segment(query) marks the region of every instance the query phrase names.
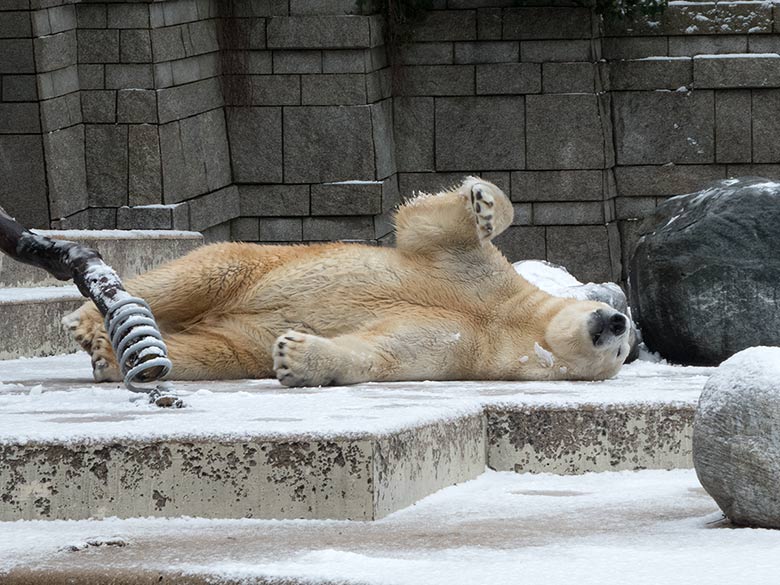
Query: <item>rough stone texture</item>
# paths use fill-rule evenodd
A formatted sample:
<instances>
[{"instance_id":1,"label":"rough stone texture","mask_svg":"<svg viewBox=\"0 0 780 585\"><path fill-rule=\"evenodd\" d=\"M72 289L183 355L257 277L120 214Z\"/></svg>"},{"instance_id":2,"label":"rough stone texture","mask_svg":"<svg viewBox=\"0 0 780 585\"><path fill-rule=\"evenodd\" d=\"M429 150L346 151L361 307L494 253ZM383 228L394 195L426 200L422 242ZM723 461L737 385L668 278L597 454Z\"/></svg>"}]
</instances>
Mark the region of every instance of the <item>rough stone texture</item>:
<instances>
[{"instance_id":1,"label":"rough stone texture","mask_svg":"<svg viewBox=\"0 0 780 585\"><path fill-rule=\"evenodd\" d=\"M780 143L777 139L780 131L780 118L775 115L780 105L780 90L753 90L752 95L752 107L751 111L752 121L753 163L771 163L780 162Z\"/></svg>"},{"instance_id":2,"label":"rough stone texture","mask_svg":"<svg viewBox=\"0 0 780 585\"><path fill-rule=\"evenodd\" d=\"M595 170L575 170L571 171L520 171L512 173L511 189L511 200L516 201L600 201L604 199L603 171Z\"/></svg>"},{"instance_id":3,"label":"rough stone texture","mask_svg":"<svg viewBox=\"0 0 780 585\"><path fill-rule=\"evenodd\" d=\"M310 189L309 185L239 185L240 209L241 215L250 216L299 216L308 215L310 210L310 203L309 199Z\"/></svg>"},{"instance_id":4,"label":"rough stone texture","mask_svg":"<svg viewBox=\"0 0 780 585\"><path fill-rule=\"evenodd\" d=\"M311 214L328 216L345 215L359 215L380 214L382 210L383 183L379 181L375 182L353 183L328 183L311 186Z\"/></svg>"},{"instance_id":5,"label":"rough stone texture","mask_svg":"<svg viewBox=\"0 0 780 585\"><path fill-rule=\"evenodd\" d=\"M737 354L722 364L709 380L702 392L693 427L693 460L699 480L724 513L734 524L770 528L780 528L780 502L777 497L776 487L780 478L780 370L780 348L751 348Z\"/></svg>"},{"instance_id":6,"label":"rough stone texture","mask_svg":"<svg viewBox=\"0 0 780 585\"><path fill-rule=\"evenodd\" d=\"M757 58L748 56L742 57L736 57L730 55L722 58L702 57L693 57L694 82L697 88L733 88L756 87L775 87L780 86L780 55L768 56Z\"/></svg>"},{"instance_id":7,"label":"rough stone texture","mask_svg":"<svg viewBox=\"0 0 780 585\"><path fill-rule=\"evenodd\" d=\"M619 275L613 274L612 259L620 252L611 249L606 225L596 226L553 226L547 227L547 260L566 267L577 279L583 282L603 282L615 280Z\"/></svg>"},{"instance_id":8,"label":"rough stone texture","mask_svg":"<svg viewBox=\"0 0 780 585\"><path fill-rule=\"evenodd\" d=\"M645 90L666 89L675 90L690 87L694 79L694 63L700 61L687 58L677 58L673 60L646 60L623 60L612 63L609 68L610 76L610 89L615 90ZM711 87L700 85L696 78L696 88Z\"/></svg>"},{"instance_id":9,"label":"rough stone texture","mask_svg":"<svg viewBox=\"0 0 780 585\"><path fill-rule=\"evenodd\" d=\"M686 165L669 164L660 166L630 166L618 167L614 170L619 195L625 196L664 196L684 194L697 190L716 180L726 178L727 172L725 166L706 165Z\"/></svg>"},{"instance_id":10,"label":"rough stone texture","mask_svg":"<svg viewBox=\"0 0 780 585\"><path fill-rule=\"evenodd\" d=\"M751 112L751 92L746 90L715 92L716 137L715 149L716 163L743 163L752 161Z\"/></svg>"},{"instance_id":11,"label":"rough stone texture","mask_svg":"<svg viewBox=\"0 0 780 585\"><path fill-rule=\"evenodd\" d=\"M46 189L44 159L44 150L41 137L34 135L0 135L0 173L4 178L0 183L0 204L10 214L24 225L32 227L49 227L49 213Z\"/></svg>"},{"instance_id":12,"label":"rough stone texture","mask_svg":"<svg viewBox=\"0 0 780 585\"><path fill-rule=\"evenodd\" d=\"M780 345L780 316L775 309L780 272L777 226L780 219L780 185L757 177L723 181L702 192L668 200L657 208L655 214L647 219L630 263L631 305L648 347L675 363L716 365L746 347L761 345Z\"/></svg>"},{"instance_id":13,"label":"rough stone texture","mask_svg":"<svg viewBox=\"0 0 780 585\"><path fill-rule=\"evenodd\" d=\"M233 168L233 179L238 182L255 183L274 183L283 181L282 154L282 109L278 107L254 108L233 108L227 111L228 135L232 150L231 157Z\"/></svg>"},{"instance_id":14,"label":"rough stone texture","mask_svg":"<svg viewBox=\"0 0 780 585\"><path fill-rule=\"evenodd\" d=\"M159 137L157 128L150 125L134 125L129 127L129 136L128 169L129 173L128 196L130 205L156 204L162 201L162 175Z\"/></svg>"},{"instance_id":15,"label":"rough stone texture","mask_svg":"<svg viewBox=\"0 0 780 585\"><path fill-rule=\"evenodd\" d=\"M93 206L119 206L127 204L127 175L128 171L127 126L99 125L87 125L85 129L86 149L85 154L86 176L86 184L89 195L89 203Z\"/></svg>"},{"instance_id":16,"label":"rough stone texture","mask_svg":"<svg viewBox=\"0 0 780 585\"><path fill-rule=\"evenodd\" d=\"M0 318L4 324L4 335L0 343L0 360L22 357L36 357L72 353L78 350L78 346L67 331L62 326L60 322L62 316L78 308L86 300L75 289L72 294L65 297L60 296L48 299L34 301L6 302L0 301Z\"/></svg>"},{"instance_id":17,"label":"rough stone texture","mask_svg":"<svg viewBox=\"0 0 780 585\"><path fill-rule=\"evenodd\" d=\"M502 63L498 64L477 65L476 70L476 93L481 95L492 94L522 94L539 93L542 89L541 68L539 64L531 63Z\"/></svg>"},{"instance_id":18,"label":"rough stone texture","mask_svg":"<svg viewBox=\"0 0 780 585\"><path fill-rule=\"evenodd\" d=\"M494 242L502 251L510 262L531 259L542 259L546 258L545 228L540 226L511 226L503 233L496 238Z\"/></svg>"},{"instance_id":19,"label":"rough stone texture","mask_svg":"<svg viewBox=\"0 0 780 585\"><path fill-rule=\"evenodd\" d=\"M435 171L434 152L434 98L426 97L397 97L393 100L394 108L394 121L397 170L401 172L418 171Z\"/></svg>"},{"instance_id":20,"label":"rough stone texture","mask_svg":"<svg viewBox=\"0 0 780 585\"><path fill-rule=\"evenodd\" d=\"M624 470L691 468L691 438L694 409L688 408L611 405L607 407L594 405L575 408L487 409L488 447L488 465L494 470L539 473L571 474Z\"/></svg>"},{"instance_id":21,"label":"rough stone texture","mask_svg":"<svg viewBox=\"0 0 780 585\"><path fill-rule=\"evenodd\" d=\"M53 219L60 218L84 209L88 206L88 188L84 147L85 139L83 127L81 125L43 135L44 149L48 160L58 162L48 166L48 179L50 212ZM95 178L92 183L96 196L104 184L101 178ZM110 160L107 152L106 159Z\"/></svg>"}]
</instances>

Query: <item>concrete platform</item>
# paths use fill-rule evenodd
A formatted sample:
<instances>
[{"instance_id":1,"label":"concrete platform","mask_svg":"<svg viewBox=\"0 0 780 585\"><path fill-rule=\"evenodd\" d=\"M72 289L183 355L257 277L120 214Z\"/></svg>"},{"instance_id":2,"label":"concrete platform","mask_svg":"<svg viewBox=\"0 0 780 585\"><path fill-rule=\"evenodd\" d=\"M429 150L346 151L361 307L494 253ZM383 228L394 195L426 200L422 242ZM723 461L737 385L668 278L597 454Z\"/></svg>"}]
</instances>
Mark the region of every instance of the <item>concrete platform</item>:
<instances>
[{"instance_id":1,"label":"concrete platform","mask_svg":"<svg viewBox=\"0 0 780 585\"><path fill-rule=\"evenodd\" d=\"M780 531L730 528L699 485L692 470L605 473L564 476L488 472L474 480L438 492L411 507L374 522L351 521L152 519L0 523L0 581L3 585L118 584L297 584L430 585L491 584L600 585L611 583L682 585L720 583L776 585Z\"/></svg>"},{"instance_id":2,"label":"concrete platform","mask_svg":"<svg viewBox=\"0 0 780 585\"><path fill-rule=\"evenodd\" d=\"M436 490L477 476L486 468L577 474L598 470L690 467L690 414L711 369L670 367L642 362L625 367L618 378L600 383L436 382L373 384L336 388L288 389L273 380L176 383L188 406L180 410L159 409L141 401L131 402L133 395L117 385L90 383L89 357L82 355L0 362L0 520L160 516L286 518L377 519L404 508Z\"/></svg>"}]
</instances>

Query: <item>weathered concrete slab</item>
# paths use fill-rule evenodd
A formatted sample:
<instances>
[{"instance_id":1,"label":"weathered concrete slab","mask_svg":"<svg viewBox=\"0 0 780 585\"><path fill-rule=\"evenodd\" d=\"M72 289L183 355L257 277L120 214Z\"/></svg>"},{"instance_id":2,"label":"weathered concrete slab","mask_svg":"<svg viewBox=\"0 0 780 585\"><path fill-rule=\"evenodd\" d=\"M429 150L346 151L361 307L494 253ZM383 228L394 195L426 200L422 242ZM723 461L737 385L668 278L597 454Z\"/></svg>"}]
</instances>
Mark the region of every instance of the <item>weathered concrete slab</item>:
<instances>
[{"instance_id":1,"label":"weathered concrete slab","mask_svg":"<svg viewBox=\"0 0 780 585\"><path fill-rule=\"evenodd\" d=\"M196 232L131 230L127 231L107 230L38 230L39 233L55 239L66 239L82 243L97 250L108 264L113 267L122 279L130 278L185 254L203 244L203 236ZM0 255L0 288L14 287L62 286L69 283L54 279L44 271L15 261L4 255Z\"/></svg>"}]
</instances>

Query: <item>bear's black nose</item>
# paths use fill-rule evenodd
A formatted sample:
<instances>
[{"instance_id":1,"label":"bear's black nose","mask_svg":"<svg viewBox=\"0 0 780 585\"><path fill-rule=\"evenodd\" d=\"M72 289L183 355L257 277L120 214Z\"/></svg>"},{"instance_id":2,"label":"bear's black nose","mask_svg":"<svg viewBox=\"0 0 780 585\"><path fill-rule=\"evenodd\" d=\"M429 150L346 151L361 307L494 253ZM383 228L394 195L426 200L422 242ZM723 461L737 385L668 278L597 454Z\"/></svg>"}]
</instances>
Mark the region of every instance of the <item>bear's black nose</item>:
<instances>
[{"instance_id":1,"label":"bear's black nose","mask_svg":"<svg viewBox=\"0 0 780 585\"><path fill-rule=\"evenodd\" d=\"M626 329L626 318L621 313L616 313L610 317L609 322L609 327L614 335L618 336L624 333Z\"/></svg>"}]
</instances>

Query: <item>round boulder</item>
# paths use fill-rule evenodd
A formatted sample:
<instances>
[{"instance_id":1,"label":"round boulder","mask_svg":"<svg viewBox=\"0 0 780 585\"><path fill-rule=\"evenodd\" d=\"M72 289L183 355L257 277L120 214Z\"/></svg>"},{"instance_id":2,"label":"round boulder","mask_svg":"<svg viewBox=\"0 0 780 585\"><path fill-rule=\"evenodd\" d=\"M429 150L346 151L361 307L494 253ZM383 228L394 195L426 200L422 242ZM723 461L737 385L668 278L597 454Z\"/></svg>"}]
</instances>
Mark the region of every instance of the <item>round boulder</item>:
<instances>
[{"instance_id":1,"label":"round boulder","mask_svg":"<svg viewBox=\"0 0 780 585\"><path fill-rule=\"evenodd\" d=\"M749 347L761 345L780 345L780 312L777 308L780 297L780 184L761 178L741 178L721 181L700 192L671 198L659 206L640 228L640 238L632 255L629 268L630 305L646 346L672 362L693 365L717 365L735 353Z\"/></svg>"},{"instance_id":2,"label":"round boulder","mask_svg":"<svg viewBox=\"0 0 780 585\"><path fill-rule=\"evenodd\" d=\"M780 405L780 347L755 347L740 352L723 363L707 382L700 398L693 425L693 461L700 482L728 518L735 524L780 529Z\"/></svg>"}]
</instances>

